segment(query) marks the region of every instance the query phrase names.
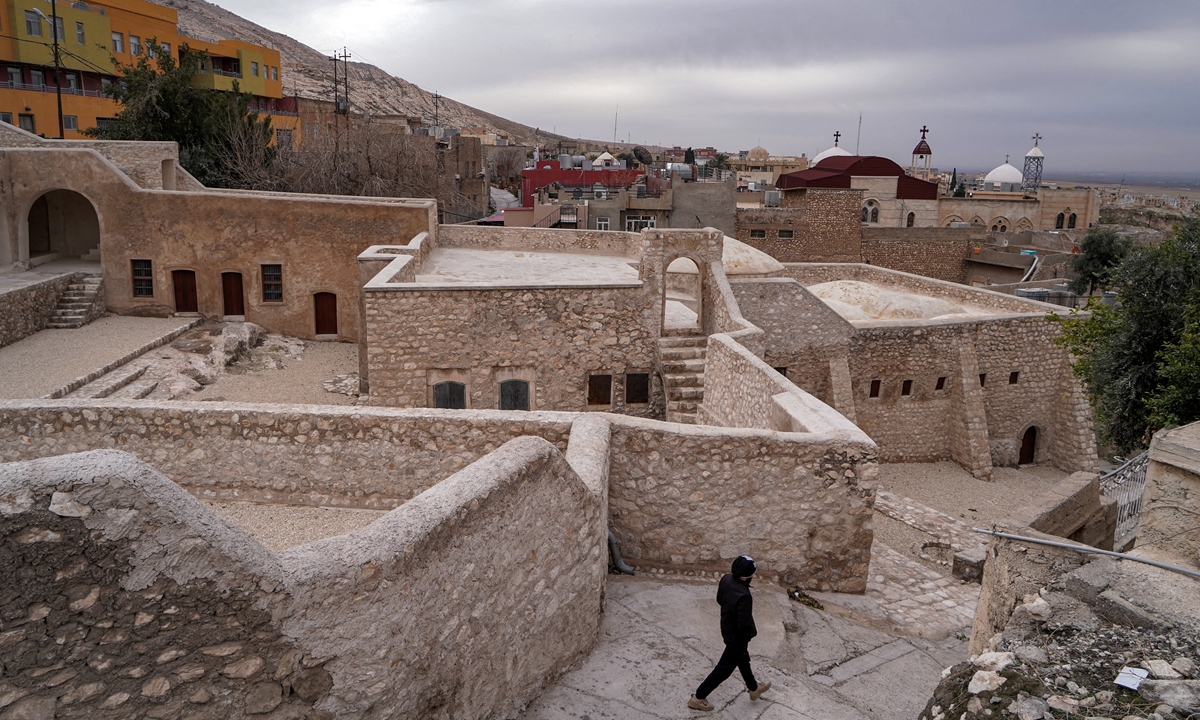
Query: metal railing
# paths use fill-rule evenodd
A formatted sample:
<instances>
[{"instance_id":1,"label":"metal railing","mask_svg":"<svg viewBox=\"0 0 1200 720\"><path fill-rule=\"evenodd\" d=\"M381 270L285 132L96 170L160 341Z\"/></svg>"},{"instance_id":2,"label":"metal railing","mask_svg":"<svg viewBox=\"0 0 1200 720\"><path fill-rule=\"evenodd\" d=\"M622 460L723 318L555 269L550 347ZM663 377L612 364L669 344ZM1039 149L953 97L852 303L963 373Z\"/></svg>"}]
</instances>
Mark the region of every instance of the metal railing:
<instances>
[{"instance_id":1,"label":"metal railing","mask_svg":"<svg viewBox=\"0 0 1200 720\"><path fill-rule=\"evenodd\" d=\"M39 92L54 93L56 89L54 85L44 84L32 84L4 81L0 83L1 88ZM71 95L91 97L109 97L106 93L101 90L88 90L80 88L74 88L63 86L61 91L65 95Z\"/></svg>"},{"instance_id":2,"label":"metal railing","mask_svg":"<svg viewBox=\"0 0 1200 720\"><path fill-rule=\"evenodd\" d=\"M222 70L214 68L202 69L199 72L203 74L212 74L235 78L239 79L243 78L243 74L239 72L234 72Z\"/></svg>"},{"instance_id":3,"label":"metal railing","mask_svg":"<svg viewBox=\"0 0 1200 720\"><path fill-rule=\"evenodd\" d=\"M552 227L560 221L560 217L561 209L556 207L551 213L534 224L533 227L544 228L548 228Z\"/></svg>"},{"instance_id":4,"label":"metal railing","mask_svg":"<svg viewBox=\"0 0 1200 720\"><path fill-rule=\"evenodd\" d=\"M1118 521L1115 536L1115 547L1122 548L1136 535L1145 484L1145 479L1148 462L1148 451L1125 462L1118 468L1100 478L1101 491L1105 495L1116 500L1118 507Z\"/></svg>"}]
</instances>

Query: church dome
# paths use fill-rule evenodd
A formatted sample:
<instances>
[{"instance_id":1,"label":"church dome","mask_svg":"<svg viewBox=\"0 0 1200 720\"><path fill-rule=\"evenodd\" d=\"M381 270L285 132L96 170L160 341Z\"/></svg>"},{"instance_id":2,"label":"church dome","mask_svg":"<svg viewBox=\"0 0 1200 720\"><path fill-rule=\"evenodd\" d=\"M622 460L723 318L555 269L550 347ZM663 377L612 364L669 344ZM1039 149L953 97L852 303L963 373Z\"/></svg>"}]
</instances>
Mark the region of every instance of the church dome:
<instances>
[{"instance_id":1,"label":"church dome","mask_svg":"<svg viewBox=\"0 0 1200 720\"><path fill-rule=\"evenodd\" d=\"M747 160L765 160L769 158L769 154L767 150L760 146L756 146L747 153Z\"/></svg>"},{"instance_id":2,"label":"church dome","mask_svg":"<svg viewBox=\"0 0 1200 720\"><path fill-rule=\"evenodd\" d=\"M845 156L849 156L852 154L837 146L835 146L820 153L814 157L811 163L811 166L815 166L825 159L830 157Z\"/></svg>"},{"instance_id":3,"label":"church dome","mask_svg":"<svg viewBox=\"0 0 1200 720\"><path fill-rule=\"evenodd\" d=\"M914 155L918 155L929 156L933 154L930 147L923 137L915 147L912 153Z\"/></svg>"},{"instance_id":4,"label":"church dome","mask_svg":"<svg viewBox=\"0 0 1200 720\"><path fill-rule=\"evenodd\" d=\"M995 183L996 185L1007 184L1011 184L1020 185L1023 181L1023 173L1017 168L1006 162L1006 163L994 169L985 176L984 183Z\"/></svg>"}]
</instances>

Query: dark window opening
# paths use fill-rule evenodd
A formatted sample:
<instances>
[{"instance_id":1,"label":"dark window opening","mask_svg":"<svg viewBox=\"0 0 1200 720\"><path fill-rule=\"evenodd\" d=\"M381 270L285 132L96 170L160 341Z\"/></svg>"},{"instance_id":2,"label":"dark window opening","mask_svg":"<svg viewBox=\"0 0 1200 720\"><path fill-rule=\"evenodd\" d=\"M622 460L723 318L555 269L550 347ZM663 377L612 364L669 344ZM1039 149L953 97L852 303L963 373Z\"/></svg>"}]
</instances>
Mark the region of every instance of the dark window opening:
<instances>
[{"instance_id":1,"label":"dark window opening","mask_svg":"<svg viewBox=\"0 0 1200 720\"><path fill-rule=\"evenodd\" d=\"M979 373L979 382L981 387L984 387L986 385L987 373Z\"/></svg>"},{"instance_id":2,"label":"dark window opening","mask_svg":"<svg viewBox=\"0 0 1200 720\"><path fill-rule=\"evenodd\" d=\"M787 367L774 367L773 369L781 375L787 378Z\"/></svg>"},{"instance_id":3,"label":"dark window opening","mask_svg":"<svg viewBox=\"0 0 1200 720\"><path fill-rule=\"evenodd\" d=\"M937 380L935 388L936 391L940 391L944 390L947 378L946 376L940 376Z\"/></svg>"},{"instance_id":4,"label":"dark window opening","mask_svg":"<svg viewBox=\"0 0 1200 720\"><path fill-rule=\"evenodd\" d=\"M151 264L150 260L136 260L132 260L133 280L133 293L135 297L153 297L153 281Z\"/></svg>"},{"instance_id":5,"label":"dark window opening","mask_svg":"<svg viewBox=\"0 0 1200 720\"><path fill-rule=\"evenodd\" d=\"M871 381L869 395L870 398L877 398L880 396L881 386L881 380L876 379Z\"/></svg>"},{"instance_id":6,"label":"dark window opening","mask_svg":"<svg viewBox=\"0 0 1200 720\"><path fill-rule=\"evenodd\" d=\"M906 227L914 227L915 223L915 213L911 212L907 215L906 223Z\"/></svg>"},{"instance_id":7,"label":"dark window opening","mask_svg":"<svg viewBox=\"0 0 1200 720\"><path fill-rule=\"evenodd\" d=\"M870 223L879 223L879 207L872 207L870 215Z\"/></svg>"},{"instance_id":8,"label":"dark window opening","mask_svg":"<svg viewBox=\"0 0 1200 720\"><path fill-rule=\"evenodd\" d=\"M588 376L587 397L587 403L589 406L596 405L611 405L612 401L612 376L609 374L597 374Z\"/></svg>"},{"instance_id":9,"label":"dark window opening","mask_svg":"<svg viewBox=\"0 0 1200 720\"><path fill-rule=\"evenodd\" d=\"M1063 229L1064 225L1065 217L1064 213L1060 213L1056 216L1055 229Z\"/></svg>"},{"instance_id":10,"label":"dark window opening","mask_svg":"<svg viewBox=\"0 0 1200 720\"><path fill-rule=\"evenodd\" d=\"M528 411L530 407L529 400L529 382L522 380L507 380L500 383L500 410L523 410Z\"/></svg>"},{"instance_id":11,"label":"dark window opening","mask_svg":"<svg viewBox=\"0 0 1200 720\"><path fill-rule=\"evenodd\" d=\"M1067 228L1072 229L1076 227L1077 217L1075 213L1071 213L1068 218Z\"/></svg>"},{"instance_id":12,"label":"dark window opening","mask_svg":"<svg viewBox=\"0 0 1200 720\"><path fill-rule=\"evenodd\" d=\"M903 381L901 395L903 396L907 396L911 395L913 382L910 378Z\"/></svg>"},{"instance_id":13,"label":"dark window opening","mask_svg":"<svg viewBox=\"0 0 1200 720\"><path fill-rule=\"evenodd\" d=\"M782 240L790 240L794 239L794 230L778 230L778 238Z\"/></svg>"},{"instance_id":14,"label":"dark window opening","mask_svg":"<svg viewBox=\"0 0 1200 720\"><path fill-rule=\"evenodd\" d=\"M451 381L439 382L433 386L434 407L445 409L466 409L465 385L459 382Z\"/></svg>"},{"instance_id":15,"label":"dark window opening","mask_svg":"<svg viewBox=\"0 0 1200 720\"><path fill-rule=\"evenodd\" d=\"M650 399L649 382L651 376L647 373L632 373L626 375L625 400L626 404L644 404L649 403Z\"/></svg>"},{"instance_id":16,"label":"dark window opening","mask_svg":"<svg viewBox=\"0 0 1200 720\"><path fill-rule=\"evenodd\" d=\"M261 266L262 278L262 285L263 301L270 302L280 302L283 300L282 283L282 273L280 264L265 264Z\"/></svg>"},{"instance_id":17,"label":"dark window opening","mask_svg":"<svg viewBox=\"0 0 1200 720\"><path fill-rule=\"evenodd\" d=\"M1019 380L1019 371L1014 371L1010 373L1008 382L1011 384L1017 384Z\"/></svg>"},{"instance_id":18,"label":"dark window opening","mask_svg":"<svg viewBox=\"0 0 1200 720\"><path fill-rule=\"evenodd\" d=\"M765 229L750 229L750 238L755 239L765 239L766 235Z\"/></svg>"}]
</instances>

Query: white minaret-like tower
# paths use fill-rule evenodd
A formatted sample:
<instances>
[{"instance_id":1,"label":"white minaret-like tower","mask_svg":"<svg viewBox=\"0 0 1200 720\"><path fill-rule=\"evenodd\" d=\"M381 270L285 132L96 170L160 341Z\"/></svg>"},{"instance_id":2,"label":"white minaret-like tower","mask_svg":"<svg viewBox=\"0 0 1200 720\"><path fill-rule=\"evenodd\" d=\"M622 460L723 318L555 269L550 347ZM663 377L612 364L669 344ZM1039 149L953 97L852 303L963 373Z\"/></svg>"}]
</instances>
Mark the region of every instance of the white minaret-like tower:
<instances>
[{"instance_id":1,"label":"white minaret-like tower","mask_svg":"<svg viewBox=\"0 0 1200 720\"><path fill-rule=\"evenodd\" d=\"M1034 147L1026 154L1023 172L1022 189L1024 193L1036 194L1041 186L1044 155L1038 146L1041 137L1039 133L1032 137L1035 143Z\"/></svg>"}]
</instances>

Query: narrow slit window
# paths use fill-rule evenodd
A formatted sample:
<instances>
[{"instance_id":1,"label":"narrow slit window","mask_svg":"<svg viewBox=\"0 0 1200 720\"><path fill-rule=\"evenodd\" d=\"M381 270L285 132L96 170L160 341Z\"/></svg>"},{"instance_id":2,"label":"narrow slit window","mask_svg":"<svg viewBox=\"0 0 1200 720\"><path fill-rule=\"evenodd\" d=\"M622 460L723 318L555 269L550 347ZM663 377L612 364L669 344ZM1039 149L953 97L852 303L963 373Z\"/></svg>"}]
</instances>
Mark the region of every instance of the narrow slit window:
<instances>
[{"instance_id":1,"label":"narrow slit window","mask_svg":"<svg viewBox=\"0 0 1200 720\"><path fill-rule=\"evenodd\" d=\"M650 377L648 373L631 373L626 375L625 400L626 404L646 404L650 402L649 381Z\"/></svg>"},{"instance_id":2,"label":"narrow slit window","mask_svg":"<svg viewBox=\"0 0 1200 720\"><path fill-rule=\"evenodd\" d=\"M587 397L587 403L590 406L603 405L611 405L612 401L612 374L597 374L588 376Z\"/></svg>"},{"instance_id":3,"label":"narrow slit window","mask_svg":"<svg viewBox=\"0 0 1200 720\"><path fill-rule=\"evenodd\" d=\"M877 398L880 396L881 388L881 379L876 379L871 381L869 393L869 398Z\"/></svg>"},{"instance_id":4,"label":"narrow slit window","mask_svg":"<svg viewBox=\"0 0 1200 720\"><path fill-rule=\"evenodd\" d=\"M1020 375L1019 371L1012 371L1009 376L1009 384L1017 384L1019 381L1019 375Z\"/></svg>"},{"instance_id":5,"label":"narrow slit window","mask_svg":"<svg viewBox=\"0 0 1200 720\"><path fill-rule=\"evenodd\" d=\"M935 388L936 391L940 391L944 390L947 378L946 376L940 376L937 380Z\"/></svg>"},{"instance_id":6,"label":"narrow slit window","mask_svg":"<svg viewBox=\"0 0 1200 720\"><path fill-rule=\"evenodd\" d=\"M910 378L903 381L901 395L904 396L911 396L913 382Z\"/></svg>"},{"instance_id":7,"label":"narrow slit window","mask_svg":"<svg viewBox=\"0 0 1200 720\"><path fill-rule=\"evenodd\" d=\"M987 373L979 373L979 382L981 387L985 387L986 385Z\"/></svg>"},{"instance_id":8,"label":"narrow slit window","mask_svg":"<svg viewBox=\"0 0 1200 720\"><path fill-rule=\"evenodd\" d=\"M132 260L133 282L133 293L135 297L153 297L153 288L152 265L150 260L136 260Z\"/></svg>"},{"instance_id":9,"label":"narrow slit window","mask_svg":"<svg viewBox=\"0 0 1200 720\"><path fill-rule=\"evenodd\" d=\"M262 276L262 290L264 302L283 302L282 277L281 264L265 264L261 266Z\"/></svg>"}]
</instances>

